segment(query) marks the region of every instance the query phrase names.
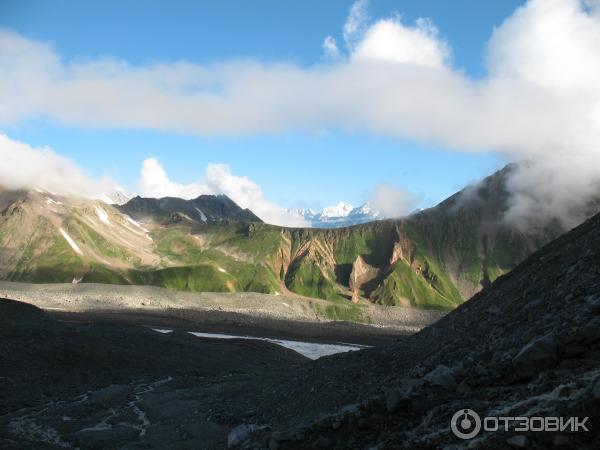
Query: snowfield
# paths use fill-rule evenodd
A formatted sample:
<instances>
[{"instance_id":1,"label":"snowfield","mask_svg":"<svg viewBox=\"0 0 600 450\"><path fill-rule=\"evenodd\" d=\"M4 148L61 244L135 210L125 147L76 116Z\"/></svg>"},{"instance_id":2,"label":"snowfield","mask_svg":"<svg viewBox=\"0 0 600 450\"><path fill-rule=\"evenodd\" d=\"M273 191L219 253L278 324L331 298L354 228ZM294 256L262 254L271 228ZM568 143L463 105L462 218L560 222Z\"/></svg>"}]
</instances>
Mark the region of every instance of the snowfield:
<instances>
[{"instance_id":1,"label":"snowfield","mask_svg":"<svg viewBox=\"0 0 600 450\"><path fill-rule=\"evenodd\" d=\"M69 235L61 228L59 228L60 231L64 238L69 244L76 253L80 255L83 255L83 253L79 247Z\"/></svg>"},{"instance_id":2,"label":"snowfield","mask_svg":"<svg viewBox=\"0 0 600 450\"><path fill-rule=\"evenodd\" d=\"M366 346L326 344L278 339L264 338L258 337L209 333L195 332L188 332L197 337L205 338L226 339L236 339L259 340L265 341L288 348L308 358L315 360L321 357L344 352L360 350L362 348L366 348ZM167 330L156 331L160 332L164 332Z\"/></svg>"},{"instance_id":3,"label":"snowfield","mask_svg":"<svg viewBox=\"0 0 600 450\"><path fill-rule=\"evenodd\" d=\"M96 214L101 222L105 223L107 225L111 225L108 215L104 209L96 205L95 210Z\"/></svg>"},{"instance_id":4,"label":"snowfield","mask_svg":"<svg viewBox=\"0 0 600 450\"><path fill-rule=\"evenodd\" d=\"M207 217L203 212L203 211L196 207L195 209L197 210L201 217L201 220L206 223L207 221Z\"/></svg>"}]
</instances>

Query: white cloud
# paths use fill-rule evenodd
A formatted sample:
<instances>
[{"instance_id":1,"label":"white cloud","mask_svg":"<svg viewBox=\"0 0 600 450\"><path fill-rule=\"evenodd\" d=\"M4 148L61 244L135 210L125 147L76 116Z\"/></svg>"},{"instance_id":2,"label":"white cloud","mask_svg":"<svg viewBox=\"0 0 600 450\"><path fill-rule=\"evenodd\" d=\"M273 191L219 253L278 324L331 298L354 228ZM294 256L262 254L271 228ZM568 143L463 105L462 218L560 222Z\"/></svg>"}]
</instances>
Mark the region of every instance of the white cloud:
<instances>
[{"instance_id":1,"label":"white cloud","mask_svg":"<svg viewBox=\"0 0 600 450\"><path fill-rule=\"evenodd\" d=\"M209 193L209 187L204 184L196 183L185 185L171 181L163 167L157 159L153 158L148 158L143 161L140 178L138 182L139 192L142 196L154 198L169 197L177 197L189 199L194 198L200 195Z\"/></svg>"},{"instance_id":2,"label":"white cloud","mask_svg":"<svg viewBox=\"0 0 600 450\"><path fill-rule=\"evenodd\" d=\"M600 11L598 1L562 0L530 0L494 30L486 52L488 76L476 81L449 66L449 48L430 22L423 20L410 27L393 18L369 23L366 0L354 3L342 32L350 55L337 61L306 68L291 63L265 64L254 61L227 61L205 66L186 62L137 66L113 59L67 61L50 46L7 31L0 31L0 124L16 123L24 119L41 116L72 125L139 128L210 135L232 135L294 131L321 131L330 127L433 142L460 151L484 152L501 151L510 160L527 160L539 170L544 187L514 181L515 199L532 198L537 208L525 207L516 200L509 217L523 217L530 211L544 209L543 217L569 213L548 199L561 197L565 185L587 200L590 193L584 186L594 186L600 178L600 84L597 80L600 69ZM524 189L550 190L548 194L538 195L539 191L524 193Z\"/></svg>"},{"instance_id":3,"label":"white cloud","mask_svg":"<svg viewBox=\"0 0 600 450\"><path fill-rule=\"evenodd\" d=\"M346 46L350 49L354 48L357 42L362 36L367 26L368 16L368 0L356 0L352 5L345 23L343 27L343 35Z\"/></svg>"},{"instance_id":4,"label":"white cloud","mask_svg":"<svg viewBox=\"0 0 600 450\"><path fill-rule=\"evenodd\" d=\"M31 189L36 188L43 189L60 194L66 194L86 196L97 196L105 192L109 192L116 186L109 179L97 180L90 177L86 174L72 161L56 153L49 147L35 148L31 147L26 144L13 140L0 132L0 186L10 189Z\"/></svg>"},{"instance_id":5,"label":"white cloud","mask_svg":"<svg viewBox=\"0 0 600 450\"><path fill-rule=\"evenodd\" d=\"M117 185L108 178L98 180L87 175L75 162L58 154L49 147L34 148L0 133L0 187L10 189L43 189L54 193L94 198L117 189ZM227 164L208 164L203 175L198 181L186 185L172 181L158 160L154 158L147 158L142 165L140 178L138 181L139 193L144 196L157 198L169 196L191 199L203 194L225 194L243 208L249 209L267 223L285 226L308 226L307 222L299 216L287 212L275 203L265 199L260 186L248 178L232 174Z\"/></svg>"},{"instance_id":6,"label":"white cloud","mask_svg":"<svg viewBox=\"0 0 600 450\"><path fill-rule=\"evenodd\" d=\"M327 36L324 40L322 46L323 52L324 50L324 55L327 59L332 60L337 60L340 56L340 52L335 39L331 36Z\"/></svg>"},{"instance_id":7,"label":"white cloud","mask_svg":"<svg viewBox=\"0 0 600 450\"><path fill-rule=\"evenodd\" d=\"M300 217L289 213L276 204L264 198L261 187L248 178L232 174L229 165L209 163L202 177L195 182L187 185L178 183L171 180L158 160L154 158L148 158L143 162L139 185L140 192L142 196L158 198L168 196L190 199L203 194L225 194L241 207L249 209L265 222L277 225L288 226L308 226L307 222Z\"/></svg>"},{"instance_id":8,"label":"white cloud","mask_svg":"<svg viewBox=\"0 0 600 450\"><path fill-rule=\"evenodd\" d=\"M415 27L408 27L402 24L400 19L393 19L381 20L370 27L352 54L352 59L358 61L365 61L376 60L433 67L442 67L449 58L450 52L448 44L439 38L437 27L428 19L421 18L416 21Z\"/></svg>"},{"instance_id":9,"label":"white cloud","mask_svg":"<svg viewBox=\"0 0 600 450\"><path fill-rule=\"evenodd\" d=\"M416 207L416 198L412 193L405 189L393 186L389 184L383 183L375 188L369 199L369 203L374 210L378 211L385 217L391 218L404 216L414 211Z\"/></svg>"}]
</instances>

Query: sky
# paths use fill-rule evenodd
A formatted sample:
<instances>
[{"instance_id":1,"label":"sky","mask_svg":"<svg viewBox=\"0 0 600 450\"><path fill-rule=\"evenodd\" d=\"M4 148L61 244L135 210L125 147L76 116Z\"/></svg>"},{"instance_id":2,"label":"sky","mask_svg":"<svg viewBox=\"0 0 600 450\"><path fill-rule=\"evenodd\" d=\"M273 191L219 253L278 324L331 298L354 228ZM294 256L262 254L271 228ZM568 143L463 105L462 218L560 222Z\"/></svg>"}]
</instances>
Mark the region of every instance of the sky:
<instances>
[{"instance_id":1,"label":"sky","mask_svg":"<svg viewBox=\"0 0 600 450\"><path fill-rule=\"evenodd\" d=\"M516 175L511 186L515 195L514 216L520 218L528 211L550 217L563 214L565 205L596 182L596 172L587 168L597 155L598 120L597 45L600 34L597 1L547 0L484 2L475 0L269 1L88 1L0 0L0 106L1 153L31 167L46 159L38 155L51 151L55 167L77 171L73 179L91 178L106 187L116 184L141 195L195 195L205 192L224 192L268 221L283 224L299 223L278 212L281 207L321 209L344 200L356 206L369 201L394 216L413 208L430 206L512 161L523 159L537 163L532 173ZM571 197L548 189L532 191L537 180L546 180L549 173L558 178L557 190L573 180L573 169L564 171L566 153L587 176ZM38 181L41 168L32 168L17 181L6 163L0 173L11 184Z\"/></svg>"}]
</instances>

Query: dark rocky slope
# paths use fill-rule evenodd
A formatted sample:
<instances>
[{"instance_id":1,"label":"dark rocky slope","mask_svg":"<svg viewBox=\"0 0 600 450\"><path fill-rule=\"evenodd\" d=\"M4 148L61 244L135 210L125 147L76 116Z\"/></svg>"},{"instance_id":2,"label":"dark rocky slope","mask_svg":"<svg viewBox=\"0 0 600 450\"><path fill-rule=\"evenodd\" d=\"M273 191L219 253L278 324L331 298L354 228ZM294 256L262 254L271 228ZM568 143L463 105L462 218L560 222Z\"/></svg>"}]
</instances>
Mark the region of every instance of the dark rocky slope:
<instances>
[{"instance_id":1,"label":"dark rocky slope","mask_svg":"<svg viewBox=\"0 0 600 450\"><path fill-rule=\"evenodd\" d=\"M144 198L136 196L123 205L116 208L137 220L154 220L167 224L172 223L189 222L190 225L201 225L216 223L223 221L260 222L263 221L248 209L242 209L226 195L202 195L194 199L187 200L173 197L155 198Z\"/></svg>"},{"instance_id":2,"label":"dark rocky slope","mask_svg":"<svg viewBox=\"0 0 600 450\"><path fill-rule=\"evenodd\" d=\"M281 371L304 363L307 359L295 352L263 341L243 341L201 340L181 331L165 335L144 327L104 323L71 323L55 320L34 306L0 298L0 449L14 449L63 448L67 446L83 448L131 448L127 442L135 441L149 424L143 411L137 406L142 394L149 394L164 384L174 391L177 385L191 386L201 384L210 387L214 379L254 376ZM198 430L221 439L227 435L228 427L215 425L204 427L200 424ZM61 400L69 411L56 417L51 416L53 408L62 408ZM93 426L107 417L113 419L104 425L105 435ZM193 414L180 407L180 414ZM62 438L65 428L71 436ZM153 441L155 448L165 447Z\"/></svg>"},{"instance_id":3,"label":"dark rocky slope","mask_svg":"<svg viewBox=\"0 0 600 450\"><path fill-rule=\"evenodd\" d=\"M389 449L440 448L455 445L459 448L600 448L600 219L598 215L533 254L513 271L499 279L472 299L430 327L398 344L349 355L337 355L306 366L274 387L263 386L257 397L262 398L256 422L273 425L274 429L254 435L243 447L268 446L272 448L366 448ZM481 415L522 416L587 416L589 432L482 433L473 441L462 441L451 433L450 424L451 416L461 408L471 408Z\"/></svg>"}]
</instances>

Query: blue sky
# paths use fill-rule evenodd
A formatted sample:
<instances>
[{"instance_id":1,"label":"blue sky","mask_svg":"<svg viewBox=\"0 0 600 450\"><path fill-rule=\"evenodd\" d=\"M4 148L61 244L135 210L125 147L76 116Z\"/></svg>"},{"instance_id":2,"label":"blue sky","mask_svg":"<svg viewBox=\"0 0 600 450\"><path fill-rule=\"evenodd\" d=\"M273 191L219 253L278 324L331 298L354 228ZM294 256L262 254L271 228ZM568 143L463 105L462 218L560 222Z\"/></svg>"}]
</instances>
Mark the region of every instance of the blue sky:
<instances>
[{"instance_id":1,"label":"blue sky","mask_svg":"<svg viewBox=\"0 0 600 450\"><path fill-rule=\"evenodd\" d=\"M461 187L505 165L507 158L492 151L463 152L458 145L452 151L443 143L387 135L366 130L351 130L335 127L316 132L299 129L271 133L259 131L240 135L212 135L124 126L86 125L56 120L51 117L31 117L16 122L0 124L0 129L11 138L35 147L50 146L60 155L70 158L93 176L107 175L133 190L143 162L148 157L158 158L171 179L181 183L191 183L201 177L208 162L229 164L232 173L249 178L261 187L266 198L286 207L312 207L318 209L343 200L358 205L367 200L376 186L385 183L411 191L421 207L435 204ZM63 61L84 62L106 57L124 61L134 67L185 60L199 65L238 59L254 59L266 64L285 61L306 69L323 63L323 39L330 34L341 46L343 29L352 1L221 1L217 2L65 1L1 1L0 6L0 26L13 31L32 41L50 43ZM435 1L410 1L372 0L369 5L370 22L401 14L402 23L411 24L419 17L430 18L451 48L451 68L474 81L486 77L484 50L493 30L520 5L521 1L483 2L475 0Z\"/></svg>"}]
</instances>

